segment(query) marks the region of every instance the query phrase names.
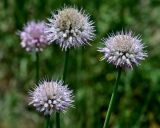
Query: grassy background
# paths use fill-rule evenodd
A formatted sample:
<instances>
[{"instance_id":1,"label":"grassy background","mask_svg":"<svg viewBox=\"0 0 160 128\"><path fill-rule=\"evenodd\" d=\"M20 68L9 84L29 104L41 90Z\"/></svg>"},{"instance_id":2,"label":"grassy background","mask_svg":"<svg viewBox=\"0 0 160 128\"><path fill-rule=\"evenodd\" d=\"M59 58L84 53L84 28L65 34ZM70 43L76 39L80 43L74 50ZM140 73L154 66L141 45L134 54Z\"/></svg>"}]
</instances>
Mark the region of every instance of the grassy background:
<instances>
[{"instance_id":1,"label":"grassy background","mask_svg":"<svg viewBox=\"0 0 160 128\"><path fill-rule=\"evenodd\" d=\"M28 21L33 20L45 20L50 16L50 12L54 11L67 5L72 6L74 5L85 10L91 15L91 19L95 22L97 36L94 42L92 42L92 46L88 46L73 50L70 51L69 65L67 78L67 82L74 91L75 97L75 108L69 110L67 113L63 114L62 124L64 128L101 128L103 123L115 80L116 72L115 67L105 61L101 62L99 60L102 55L97 51L97 47L101 46L101 38L112 32L123 29L132 30L137 34L142 35L143 42L147 45L147 49L149 56L139 67L135 67L132 71L127 70L123 72L118 92L118 97L114 108L114 112L111 118L111 127L116 128L160 128L160 51L159 53L160 45L160 0L76 0L72 0L68 1L64 0L1 0L0 3L0 113L0 128L43 128L44 124L44 119L43 115L37 113L32 107L28 107L28 90L32 88L35 84L35 53L27 53L20 45L20 40L17 34L17 31L22 29L23 25ZM61 78L63 68L64 54L57 45L52 45L45 50L40 55L40 74L41 78L46 77L56 79Z\"/></svg>"}]
</instances>

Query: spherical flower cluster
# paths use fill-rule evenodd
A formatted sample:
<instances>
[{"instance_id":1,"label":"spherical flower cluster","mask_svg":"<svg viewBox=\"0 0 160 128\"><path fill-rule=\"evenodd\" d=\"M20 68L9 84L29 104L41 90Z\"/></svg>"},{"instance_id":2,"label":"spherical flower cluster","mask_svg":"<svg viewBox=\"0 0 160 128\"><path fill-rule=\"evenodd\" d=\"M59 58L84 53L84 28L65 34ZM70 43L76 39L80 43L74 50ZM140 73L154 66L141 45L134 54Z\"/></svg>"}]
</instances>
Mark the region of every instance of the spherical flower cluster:
<instances>
[{"instance_id":1,"label":"spherical flower cluster","mask_svg":"<svg viewBox=\"0 0 160 128\"><path fill-rule=\"evenodd\" d=\"M43 112L45 116L46 115L50 115L54 112L63 112L68 108L72 106L73 100L72 91L68 89L67 85L63 85L63 82L61 81L53 81L47 82L49 81L44 81L39 84L39 85L35 87L33 91L30 91L29 96L30 94L30 105L32 104L39 112Z\"/></svg>"},{"instance_id":2,"label":"spherical flower cluster","mask_svg":"<svg viewBox=\"0 0 160 128\"><path fill-rule=\"evenodd\" d=\"M20 32L21 44L22 47L26 49L26 51L34 51L39 52L37 51L42 51L44 47L46 47L48 44L45 33L44 32L44 31L46 27L45 23L43 22L37 22L37 23L34 21L30 21L32 22L28 22L26 26L24 26L23 31Z\"/></svg>"},{"instance_id":3,"label":"spherical flower cluster","mask_svg":"<svg viewBox=\"0 0 160 128\"><path fill-rule=\"evenodd\" d=\"M115 35L114 34L105 39L104 38L104 43L105 47L99 49L100 52L104 53L102 60L106 59L108 62L120 67L127 67L132 68L134 64L135 65L139 65L139 61L146 59L144 58L147 57L147 54L144 50L143 52L144 46L141 42L141 41L140 37L136 36L133 36L132 32L122 32L124 31L120 32Z\"/></svg>"},{"instance_id":4,"label":"spherical flower cluster","mask_svg":"<svg viewBox=\"0 0 160 128\"><path fill-rule=\"evenodd\" d=\"M93 39L95 36L94 32L95 30L92 21L89 21L89 16L84 14L85 13L74 8L65 8L62 10L58 10L58 12L53 14L52 16L53 17L48 19L49 23L47 23L48 28L47 26L46 32L47 38L50 43L53 42L55 42L60 45L61 48L65 50L72 47L78 47L82 45L89 44L89 41L93 40Z\"/></svg>"}]
</instances>

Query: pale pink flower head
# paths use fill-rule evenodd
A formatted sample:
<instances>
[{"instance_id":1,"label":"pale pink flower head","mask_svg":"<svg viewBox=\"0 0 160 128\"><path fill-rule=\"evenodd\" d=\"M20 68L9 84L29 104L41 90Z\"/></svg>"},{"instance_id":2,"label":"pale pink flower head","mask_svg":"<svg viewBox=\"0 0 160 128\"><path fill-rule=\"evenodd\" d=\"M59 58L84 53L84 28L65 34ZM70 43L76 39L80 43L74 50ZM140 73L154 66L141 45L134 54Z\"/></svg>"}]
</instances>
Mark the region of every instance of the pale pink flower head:
<instances>
[{"instance_id":1,"label":"pale pink flower head","mask_svg":"<svg viewBox=\"0 0 160 128\"><path fill-rule=\"evenodd\" d=\"M39 22L31 21L32 22L28 22L27 25L25 25L23 29L20 33L21 42L21 46L27 50L25 51L34 51L38 52L41 51L48 45L45 33L44 32L44 31L46 27L45 23L43 21Z\"/></svg>"},{"instance_id":2,"label":"pale pink flower head","mask_svg":"<svg viewBox=\"0 0 160 128\"><path fill-rule=\"evenodd\" d=\"M53 13L51 18L48 19L47 28L45 32L46 32L47 38L50 43L54 42L58 44L59 44L62 49L62 50L66 50L70 48L74 48L86 45L87 44L95 38L95 34L94 33L95 31L93 23L90 19L89 15L85 14L84 11L71 7L66 7L62 9L57 11L57 13Z\"/></svg>"},{"instance_id":3,"label":"pale pink flower head","mask_svg":"<svg viewBox=\"0 0 160 128\"><path fill-rule=\"evenodd\" d=\"M132 68L134 64L135 65L139 65L140 61L145 59L147 57L147 53L144 50L144 44L142 44L142 41L140 37L138 36L133 36L133 33L131 32L125 32L121 31L123 32L119 32L116 34L112 34L112 35L108 37L103 40L104 46L105 47L99 48L100 53L101 52L105 54L104 55L102 58L102 60L107 60L108 62L113 64L117 66L115 67L125 67Z\"/></svg>"},{"instance_id":4,"label":"pale pink flower head","mask_svg":"<svg viewBox=\"0 0 160 128\"><path fill-rule=\"evenodd\" d=\"M65 84L61 81L55 81L51 80L53 81L43 81L38 84L29 94L30 98L30 102L29 104L34 106L37 110L38 111L44 113L44 115L50 115L55 112L64 112L70 107L72 107L72 103L74 102L73 97L72 90L69 89L67 85L63 85Z\"/></svg>"}]
</instances>

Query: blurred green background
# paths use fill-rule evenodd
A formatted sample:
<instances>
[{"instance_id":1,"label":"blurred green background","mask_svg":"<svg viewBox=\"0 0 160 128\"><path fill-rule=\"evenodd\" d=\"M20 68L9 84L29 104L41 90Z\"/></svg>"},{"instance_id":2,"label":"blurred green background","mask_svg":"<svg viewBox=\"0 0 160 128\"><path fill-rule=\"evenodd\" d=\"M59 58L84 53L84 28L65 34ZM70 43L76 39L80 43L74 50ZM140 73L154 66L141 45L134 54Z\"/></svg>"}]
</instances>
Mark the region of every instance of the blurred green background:
<instances>
[{"instance_id":1,"label":"blurred green background","mask_svg":"<svg viewBox=\"0 0 160 128\"><path fill-rule=\"evenodd\" d=\"M92 46L87 46L77 49L73 49L70 51L69 64L67 76L67 82L74 91L75 99L75 108L70 109L67 113L60 115L63 116L62 122L62 128L101 128L105 117L116 76L116 68L112 65L104 61L99 61L102 55L97 51L97 47L101 47L101 38L105 37L111 32L115 32L122 29L133 30L135 34L140 34L146 46L149 56L146 60L142 62L140 66L130 71L126 69L122 74L121 80L118 92L118 97L115 104L114 111L111 117L110 126L113 128L160 128L160 50L160 0L73 0L69 1L63 0L0 0L0 128L43 128L45 123L43 115L36 112L33 108L28 106L28 90L35 86L35 53L27 53L20 45L20 40L17 32L22 29L24 24L28 21L33 20L47 20L47 18L51 16L51 12L63 7L66 5L72 6L74 5L80 9L82 8L91 15L91 19L95 22L97 36L95 41L91 42ZM56 45L51 45L40 54L40 74L41 78L47 77L48 78L59 79L62 75L64 59L64 52Z\"/></svg>"}]
</instances>

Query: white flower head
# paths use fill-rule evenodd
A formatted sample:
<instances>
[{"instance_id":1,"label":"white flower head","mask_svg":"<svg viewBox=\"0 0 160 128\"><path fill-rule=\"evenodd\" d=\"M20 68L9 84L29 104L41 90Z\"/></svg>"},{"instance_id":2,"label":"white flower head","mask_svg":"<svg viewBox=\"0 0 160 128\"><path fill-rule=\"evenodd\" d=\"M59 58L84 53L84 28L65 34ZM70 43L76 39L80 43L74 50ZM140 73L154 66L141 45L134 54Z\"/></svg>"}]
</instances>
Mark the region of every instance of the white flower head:
<instances>
[{"instance_id":1,"label":"white flower head","mask_svg":"<svg viewBox=\"0 0 160 128\"><path fill-rule=\"evenodd\" d=\"M48 44L47 39L45 34L44 31L46 27L45 22L41 21L41 22L30 21L32 22L28 22L27 25L25 25L23 29L20 33L21 42L21 46L26 49L26 51L30 52L31 51L37 51L35 52L42 51Z\"/></svg>"},{"instance_id":2,"label":"white flower head","mask_svg":"<svg viewBox=\"0 0 160 128\"><path fill-rule=\"evenodd\" d=\"M54 112L63 112L70 107L71 107L73 102L74 102L73 98L72 91L68 89L67 85L63 85L63 82L61 81L44 81L42 82L41 82L33 89L34 90L29 92L30 99L30 103L29 104L34 106L39 112L43 112L45 116L46 115L50 115Z\"/></svg>"},{"instance_id":3,"label":"white flower head","mask_svg":"<svg viewBox=\"0 0 160 128\"><path fill-rule=\"evenodd\" d=\"M47 27L45 33L46 31L47 38L50 43L55 42L60 45L61 48L65 50L72 47L78 47L82 45L89 44L89 41L93 40L95 36L94 32L95 30L93 24L93 22L89 20L89 16L84 13L84 11L80 10L80 11L75 8L69 7L65 7L64 9L60 10L57 11L57 13L53 13L51 18L48 19Z\"/></svg>"},{"instance_id":4,"label":"white flower head","mask_svg":"<svg viewBox=\"0 0 160 128\"><path fill-rule=\"evenodd\" d=\"M138 65L140 61L145 59L146 56L147 58L147 53L142 49L144 49L144 45L141 42L141 40L139 36L133 36L132 32L125 32L121 31L123 32L118 32L116 35L112 34L112 35L105 39L104 38L104 43L105 47L99 49L100 52L104 53L104 57L103 55L102 60L107 60L108 62L113 64L119 67L127 67L132 68L134 64L135 65Z\"/></svg>"}]
</instances>

